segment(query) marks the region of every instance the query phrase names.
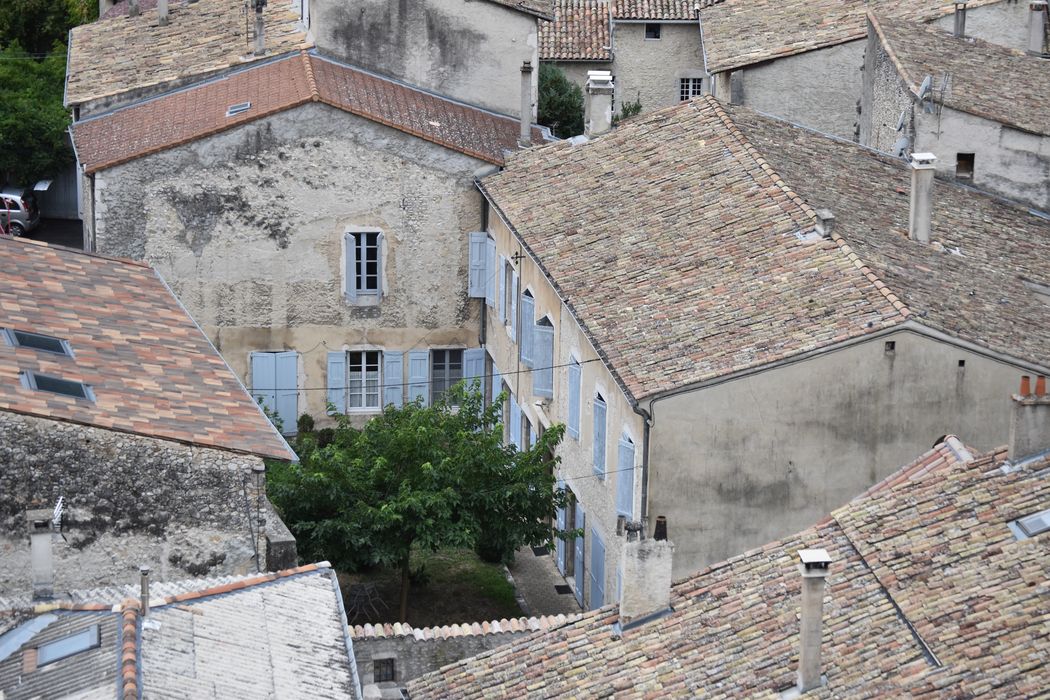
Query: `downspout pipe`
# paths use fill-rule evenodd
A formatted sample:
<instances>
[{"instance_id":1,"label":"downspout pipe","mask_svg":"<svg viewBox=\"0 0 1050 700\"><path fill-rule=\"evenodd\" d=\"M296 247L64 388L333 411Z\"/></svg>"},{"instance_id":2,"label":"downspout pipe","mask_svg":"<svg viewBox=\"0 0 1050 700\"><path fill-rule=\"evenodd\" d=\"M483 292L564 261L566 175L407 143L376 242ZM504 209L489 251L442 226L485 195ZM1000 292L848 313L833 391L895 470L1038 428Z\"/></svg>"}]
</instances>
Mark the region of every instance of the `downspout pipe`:
<instances>
[{"instance_id":1,"label":"downspout pipe","mask_svg":"<svg viewBox=\"0 0 1050 700\"><path fill-rule=\"evenodd\" d=\"M641 509L640 518L641 522L645 523L647 518L648 510L649 453L650 449L650 433L652 420L650 414L633 400L632 403L632 408L636 414L640 415L643 419L642 475L641 496Z\"/></svg>"}]
</instances>

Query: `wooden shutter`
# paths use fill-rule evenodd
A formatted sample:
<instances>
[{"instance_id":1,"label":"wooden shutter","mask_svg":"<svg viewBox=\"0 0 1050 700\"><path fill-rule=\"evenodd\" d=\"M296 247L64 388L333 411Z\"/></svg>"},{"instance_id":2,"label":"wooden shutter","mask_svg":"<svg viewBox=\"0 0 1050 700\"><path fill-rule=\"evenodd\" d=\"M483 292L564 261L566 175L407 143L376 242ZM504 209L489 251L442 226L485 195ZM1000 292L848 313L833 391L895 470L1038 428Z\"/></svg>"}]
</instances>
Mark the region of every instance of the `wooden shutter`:
<instances>
[{"instance_id":1,"label":"wooden shutter","mask_svg":"<svg viewBox=\"0 0 1050 700\"><path fill-rule=\"evenodd\" d=\"M483 232L471 232L469 236L469 263L468 296L472 298L486 298L486 269L485 265L488 252L487 247L487 234Z\"/></svg>"},{"instance_id":2,"label":"wooden shutter","mask_svg":"<svg viewBox=\"0 0 1050 700\"><path fill-rule=\"evenodd\" d=\"M633 442L624 434L620 439L618 444L617 483L617 496L616 500L617 512L624 515L629 519L633 518L634 484L634 471L635 451Z\"/></svg>"},{"instance_id":3,"label":"wooden shutter","mask_svg":"<svg viewBox=\"0 0 1050 700\"><path fill-rule=\"evenodd\" d=\"M402 407L404 390L403 352L396 352L384 351L383 356L383 406L392 405L396 408Z\"/></svg>"},{"instance_id":4,"label":"wooden shutter","mask_svg":"<svg viewBox=\"0 0 1050 700\"><path fill-rule=\"evenodd\" d=\"M585 540L583 534L574 538L574 570L575 596L579 604L583 606L584 602L585 570ZM581 503L577 501L575 505L575 528L586 532L585 521L586 523L585 512Z\"/></svg>"},{"instance_id":5,"label":"wooden shutter","mask_svg":"<svg viewBox=\"0 0 1050 700\"><path fill-rule=\"evenodd\" d=\"M506 323L506 305L505 282L505 271L507 263L506 258L501 255L499 258L499 264L497 276L498 278L498 290L499 294L498 303L498 316L501 323Z\"/></svg>"},{"instance_id":6,"label":"wooden shutter","mask_svg":"<svg viewBox=\"0 0 1050 700\"><path fill-rule=\"evenodd\" d=\"M252 393L253 398L272 414L276 412L276 354L267 352L251 353Z\"/></svg>"},{"instance_id":7,"label":"wooden shutter","mask_svg":"<svg viewBox=\"0 0 1050 700\"><path fill-rule=\"evenodd\" d=\"M422 396L422 405L429 405L429 365L430 355L429 351L424 350L409 352L409 376L408 397L409 401L414 401Z\"/></svg>"},{"instance_id":8,"label":"wooden shutter","mask_svg":"<svg viewBox=\"0 0 1050 700\"><path fill-rule=\"evenodd\" d=\"M491 393L491 401L494 405L496 403L502 390L502 379L501 375L493 362Z\"/></svg>"},{"instance_id":9,"label":"wooden shutter","mask_svg":"<svg viewBox=\"0 0 1050 700\"><path fill-rule=\"evenodd\" d=\"M565 558L566 540L555 536L556 558L556 566L560 573L564 576L566 572L565 563ZM565 532L566 527L566 511L565 507L558 507L556 511L555 528L557 533ZM564 481L558 481L556 487L557 492L565 489Z\"/></svg>"},{"instance_id":10,"label":"wooden shutter","mask_svg":"<svg viewBox=\"0 0 1050 700\"><path fill-rule=\"evenodd\" d=\"M495 308L495 302L496 288L497 284L496 279L498 272L496 268L496 250L495 241L490 238L486 238L486 263L485 292L486 304L491 308Z\"/></svg>"},{"instance_id":11,"label":"wooden shutter","mask_svg":"<svg viewBox=\"0 0 1050 700\"><path fill-rule=\"evenodd\" d=\"M377 271L376 284L376 293L377 299L382 299L383 293L384 252L383 248L384 240L384 235L381 231L377 233L376 250Z\"/></svg>"},{"instance_id":12,"label":"wooden shutter","mask_svg":"<svg viewBox=\"0 0 1050 700\"><path fill-rule=\"evenodd\" d=\"M520 325L521 331L519 344L521 362L528 367L534 367L534 343L532 329L534 325L535 307L535 302L533 298L523 293L521 296L521 320Z\"/></svg>"},{"instance_id":13,"label":"wooden shutter","mask_svg":"<svg viewBox=\"0 0 1050 700\"><path fill-rule=\"evenodd\" d=\"M356 259L356 238L353 233L346 233L344 236L345 261L344 274L344 290L347 297L351 302L356 302L357 298Z\"/></svg>"},{"instance_id":14,"label":"wooden shutter","mask_svg":"<svg viewBox=\"0 0 1050 700\"><path fill-rule=\"evenodd\" d=\"M532 325L532 333L534 353L533 391L537 396L553 398L554 356L553 350L554 342L554 328L545 324Z\"/></svg>"},{"instance_id":15,"label":"wooden shutter","mask_svg":"<svg viewBox=\"0 0 1050 700\"><path fill-rule=\"evenodd\" d=\"M483 397L485 394L485 361L486 353L484 349L479 348L475 349L466 349L464 352L464 372L463 377L467 390L472 390L473 386L474 380L478 380L478 390Z\"/></svg>"},{"instance_id":16,"label":"wooden shutter","mask_svg":"<svg viewBox=\"0 0 1050 700\"><path fill-rule=\"evenodd\" d=\"M286 434L295 434L297 430L298 406L298 353L292 352L275 353L276 374L275 395L275 411L282 424L282 432Z\"/></svg>"},{"instance_id":17,"label":"wooden shutter","mask_svg":"<svg viewBox=\"0 0 1050 700\"><path fill-rule=\"evenodd\" d=\"M517 305L519 280L517 271L512 271L512 277L510 295L511 303L511 307L509 311L509 332L511 341L515 341L517 337L518 314Z\"/></svg>"},{"instance_id":18,"label":"wooden shutter","mask_svg":"<svg viewBox=\"0 0 1050 700\"><path fill-rule=\"evenodd\" d=\"M594 472L598 474L603 478L605 474L606 446L606 414L607 410L606 405L601 399L596 398L594 402L593 415L593 462Z\"/></svg>"},{"instance_id":19,"label":"wooden shutter","mask_svg":"<svg viewBox=\"0 0 1050 700\"><path fill-rule=\"evenodd\" d=\"M590 575L590 599L588 609L596 609L604 606L605 568L605 546L596 529L592 528L591 533L592 541Z\"/></svg>"},{"instance_id":20,"label":"wooden shutter","mask_svg":"<svg viewBox=\"0 0 1050 700\"><path fill-rule=\"evenodd\" d=\"M568 417L567 430L570 436L576 439L580 437L581 380L581 367L577 362L573 361L569 366L568 371Z\"/></svg>"},{"instance_id":21,"label":"wooden shutter","mask_svg":"<svg viewBox=\"0 0 1050 700\"><path fill-rule=\"evenodd\" d=\"M520 450L522 450L522 437L521 433L522 425L522 416L520 407L515 397L512 395L510 399L510 441Z\"/></svg>"},{"instance_id":22,"label":"wooden shutter","mask_svg":"<svg viewBox=\"0 0 1050 700\"><path fill-rule=\"evenodd\" d=\"M346 352L329 352L327 358L327 403L334 404L336 412L346 413L347 407Z\"/></svg>"}]
</instances>

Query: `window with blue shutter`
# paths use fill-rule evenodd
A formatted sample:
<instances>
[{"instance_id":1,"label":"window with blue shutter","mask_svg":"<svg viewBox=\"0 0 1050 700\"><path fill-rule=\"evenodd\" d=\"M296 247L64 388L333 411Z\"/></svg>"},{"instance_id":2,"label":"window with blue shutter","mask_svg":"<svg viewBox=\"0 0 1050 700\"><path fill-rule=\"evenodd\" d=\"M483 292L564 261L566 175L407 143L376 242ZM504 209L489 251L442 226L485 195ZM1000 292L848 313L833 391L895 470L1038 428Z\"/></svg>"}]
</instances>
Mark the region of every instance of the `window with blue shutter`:
<instances>
[{"instance_id":1,"label":"window with blue shutter","mask_svg":"<svg viewBox=\"0 0 1050 700\"><path fill-rule=\"evenodd\" d=\"M464 378L467 390L471 390L474 386L474 382L477 381L477 389L483 397L485 394L485 366L486 350L479 348L475 349L468 349L464 351Z\"/></svg>"},{"instance_id":2,"label":"window with blue shutter","mask_svg":"<svg viewBox=\"0 0 1050 700\"><path fill-rule=\"evenodd\" d=\"M498 299L498 318L501 323L505 323L507 318L506 311L506 296L505 287L506 283L505 278L505 271L507 267L507 260L502 254L499 258L499 265L497 273L499 298Z\"/></svg>"},{"instance_id":3,"label":"window with blue shutter","mask_svg":"<svg viewBox=\"0 0 1050 700\"><path fill-rule=\"evenodd\" d=\"M490 308L494 308L496 303L496 292L497 282L496 278L500 271L496 267L496 248L495 241L491 238L487 238L486 245L486 280L485 293L486 303Z\"/></svg>"},{"instance_id":4,"label":"window with blue shutter","mask_svg":"<svg viewBox=\"0 0 1050 700\"><path fill-rule=\"evenodd\" d=\"M565 563L566 540L556 536L555 540L556 554L556 565L560 573L564 576L566 573L566 567ZM556 510L555 529L559 533L566 531L566 507L558 507ZM565 486L564 481L558 480L556 487L556 491L565 491Z\"/></svg>"},{"instance_id":5,"label":"window with blue shutter","mask_svg":"<svg viewBox=\"0 0 1050 700\"><path fill-rule=\"evenodd\" d=\"M469 271L468 296L472 298L486 298L486 269L485 265L488 253L487 246L488 235L483 232L471 232L469 236Z\"/></svg>"},{"instance_id":6,"label":"window with blue shutter","mask_svg":"<svg viewBox=\"0 0 1050 700\"><path fill-rule=\"evenodd\" d=\"M252 396L280 423L281 431L286 434L294 434L297 430L298 406L298 353L291 351L286 352L259 352L251 354L252 388Z\"/></svg>"},{"instance_id":7,"label":"window with blue shutter","mask_svg":"<svg viewBox=\"0 0 1050 700\"><path fill-rule=\"evenodd\" d=\"M334 406L337 413L346 413L346 352L340 351L338 352L329 352L327 356L327 391L326 402Z\"/></svg>"},{"instance_id":8,"label":"window with blue shutter","mask_svg":"<svg viewBox=\"0 0 1050 700\"><path fill-rule=\"evenodd\" d=\"M403 352L392 352L386 351L383 357L384 362L383 373L384 382L383 395L383 406L391 405L397 408L402 407L404 390Z\"/></svg>"},{"instance_id":9,"label":"window with blue shutter","mask_svg":"<svg viewBox=\"0 0 1050 700\"><path fill-rule=\"evenodd\" d=\"M510 298L511 302L510 306L508 322L509 335L511 340L515 341L517 337L518 315L518 296L519 280L517 271L512 271L511 275Z\"/></svg>"},{"instance_id":10,"label":"window with blue shutter","mask_svg":"<svg viewBox=\"0 0 1050 700\"><path fill-rule=\"evenodd\" d=\"M607 407L605 402L599 394L594 398L593 417L593 466L594 472L604 479L606 470L606 419Z\"/></svg>"},{"instance_id":11,"label":"window with blue shutter","mask_svg":"<svg viewBox=\"0 0 1050 700\"><path fill-rule=\"evenodd\" d=\"M344 233L344 292L349 301L356 302L363 296L375 299L381 297L382 279L382 262L383 234L379 231L356 231Z\"/></svg>"},{"instance_id":12,"label":"window with blue shutter","mask_svg":"<svg viewBox=\"0 0 1050 700\"><path fill-rule=\"evenodd\" d=\"M605 583L605 546L597 530L593 527L590 532L592 544L591 551L590 582L590 599L588 609L592 610L602 607L604 603Z\"/></svg>"},{"instance_id":13,"label":"window with blue shutter","mask_svg":"<svg viewBox=\"0 0 1050 700\"><path fill-rule=\"evenodd\" d=\"M510 442L520 450L523 450L522 435L522 416L520 407L515 397L511 394L510 401L510 416L509 420L510 436Z\"/></svg>"},{"instance_id":14,"label":"window with blue shutter","mask_svg":"<svg viewBox=\"0 0 1050 700\"><path fill-rule=\"evenodd\" d=\"M570 437L578 440L580 436L581 385L582 379L581 366L575 358L571 358L568 370L568 412L567 431Z\"/></svg>"},{"instance_id":15,"label":"window with blue shutter","mask_svg":"<svg viewBox=\"0 0 1050 700\"><path fill-rule=\"evenodd\" d=\"M535 366L533 361L534 355L533 333L531 331L533 326L535 313L535 302L530 292L525 289L520 296L521 319L520 326L521 330L519 342L520 359L525 366L530 367Z\"/></svg>"},{"instance_id":16,"label":"window with blue shutter","mask_svg":"<svg viewBox=\"0 0 1050 700\"><path fill-rule=\"evenodd\" d=\"M276 407L276 354L268 352L251 353L252 387L251 393L256 402L263 406L270 414L274 414Z\"/></svg>"},{"instance_id":17,"label":"window with blue shutter","mask_svg":"<svg viewBox=\"0 0 1050 700\"><path fill-rule=\"evenodd\" d=\"M533 326L531 335L534 352L533 392L538 396L549 398L553 397L554 369L554 329L548 318L544 317Z\"/></svg>"},{"instance_id":18,"label":"window with blue shutter","mask_svg":"<svg viewBox=\"0 0 1050 700\"><path fill-rule=\"evenodd\" d=\"M491 403L496 404L502 391L502 377L495 365L495 361L493 359L492 366L492 370L491 399Z\"/></svg>"},{"instance_id":19,"label":"window with blue shutter","mask_svg":"<svg viewBox=\"0 0 1050 700\"><path fill-rule=\"evenodd\" d=\"M635 453L634 444L630 437L625 434L620 437L618 446L617 481L617 496L616 501L617 513L627 516L630 521L633 517L635 467Z\"/></svg>"},{"instance_id":20,"label":"window with blue shutter","mask_svg":"<svg viewBox=\"0 0 1050 700\"><path fill-rule=\"evenodd\" d=\"M429 375L430 353L426 350L409 352L409 371L408 400L412 402L421 397L423 406L429 404Z\"/></svg>"},{"instance_id":21,"label":"window with blue shutter","mask_svg":"<svg viewBox=\"0 0 1050 700\"><path fill-rule=\"evenodd\" d=\"M585 566L585 539L582 534L574 538L574 569L575 597L582 608L584 604ZM574 529L578 529L582 532L586 532L586 521L584 508L578 499L575 504Z\"/></svg>"}]
</instances>

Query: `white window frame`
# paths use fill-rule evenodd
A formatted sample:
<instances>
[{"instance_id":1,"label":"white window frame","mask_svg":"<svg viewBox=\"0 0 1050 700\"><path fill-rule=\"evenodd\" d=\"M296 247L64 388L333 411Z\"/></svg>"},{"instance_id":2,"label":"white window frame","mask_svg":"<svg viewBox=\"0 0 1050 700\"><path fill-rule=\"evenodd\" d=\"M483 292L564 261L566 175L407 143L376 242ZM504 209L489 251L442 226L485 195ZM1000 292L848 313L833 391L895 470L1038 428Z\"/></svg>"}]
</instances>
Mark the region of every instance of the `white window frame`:
<instances>
[{"instance_id":1,"label":"white window frame","mask_svg":"<svg viewBox=\"0 0 1050 700\"><path fill-rule=\"evenodd\" d=\"M696 97L703 95L703 77L684 76L679 78L678 89L679 87L679 101L683 102Z\"/></svg>"},{"instance_id":2,"label":"white window frame","mask_svg":"<svg viewBox=\"0 0 1050 700\"><path fill-rule=\"evenodd\" d=\"M445 353L445 375L441 380L446 383L440 394L448 391L451 387L463 380L466 370L465 348L458 346L434 347L429 349L428 377L429 383L429 405L435 405L440 399L437 387L437 379L435 375L435 353ZM448 356L449 352L459 352L460 377L454 380L449 376L451 363Z\"/></svg>"},{"instance_id":3,"label":"white window frame","mask_svg":"<svg viewBox=\"0 0 1050 700\"><path fill-rule=\"evenodd\" d=\"M343 238L343 287L344 297L353 305L373 305L378 303L383 295L385 268L385 237L382 229L371 227L350 227L345 230ZM363 287L358 282L361 259L359 255L362 247L371 248L361 243L362 237L369 234L376 234L376 288ZM350 252L348 248L350 239L354 241L354 250L355 270L350 272L348 263Z\"/></svg>"},{"instance_id":4,"label":"white window frame","mask_svg":"<svg viewBox=\"0 0 1050 700\"><path fill-rule=\"evenodd\" d=\"M349 349L345 352L346 369L344 379L346 395L347 413L377 413L383 410L383 376L384 354L382 348L371 348ZM376 368L376 382L375 387L376 405L372 406L366 405L367 393L367 366L366 357L367 353L376 353L377 357ZM355 395L351 383L352 375L351 373L352 355L361 355L361 375L359 380L361 384L361 390L356 395L360 397L362 406L351 406L352 399Z\"/></svg>"}]
</instances>

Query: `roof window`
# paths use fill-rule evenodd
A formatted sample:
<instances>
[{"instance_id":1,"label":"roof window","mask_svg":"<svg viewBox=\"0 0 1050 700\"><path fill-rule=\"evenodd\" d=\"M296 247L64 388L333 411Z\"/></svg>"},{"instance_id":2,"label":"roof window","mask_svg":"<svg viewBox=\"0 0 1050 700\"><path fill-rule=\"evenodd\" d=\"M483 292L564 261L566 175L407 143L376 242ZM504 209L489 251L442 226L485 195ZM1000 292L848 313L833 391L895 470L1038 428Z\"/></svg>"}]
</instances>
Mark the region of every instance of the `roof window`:
<instances>
[{"instance_id":1,"label":"roof window","mask_svg":"<svg viewBox=\"0 0 1050 700\"><path fill-rule=\"evenodd\" d=\"M661 37L661 25L658 23L646 23L644 27L644 37L648 40L659 40Z\"/></svg>"},{"instance_id":2,"label":"roof window","mask_svg":"<svg viewBox=\"0 0 1050 700\"><path fill-rule=\"evenodd\" d=\"M251 107L251 102L244 102L235 104L229 106L225 115L228 117L234 116L248 111Z\"/></svg>"},{"instance_id":3,"label":"roof window","mask_svg":"<svg viewBox=\"0 0 1050 700\"><path fill-rule=\"evenodd\" d=\"M18 347L26 347L50 353L72 356L72 351L67 341L51 336L13 329L3 329L3 334L6 340L10 345Z\"/></svg>"},{"instance_id":4,"label":"roof window","mask_svg":"<svg viewBox=\"0 0 1050 700\"><path fill-rule=\"evenodd\" d=\"M90 387L81 382L54 377L30 371L24 371L21 375L23 386L30 389L58 394L86 400L94 401L94 395Z\"/></svg>"},{"instance_id":5,"label":"roof window","mask_svg":"<svg viewBox=\"0 0 1050 700\"><path fill-rule=\"evenodd\" d=\"M37 666L43 666L91 649L101 647L100 627L96 624L82 631L39 646L37 650Z\"/></svg>"},{"instance_id":6,"label":"roof window","mask_svg":"<svg viewBox=\"0 0 1050 700\"><path fill-rule=\"evenodd\" d=\"M1009 526L1019 540L1034 537L1050 530L1050 508L1009 523Z\"/></svg>"}]
</instances>

